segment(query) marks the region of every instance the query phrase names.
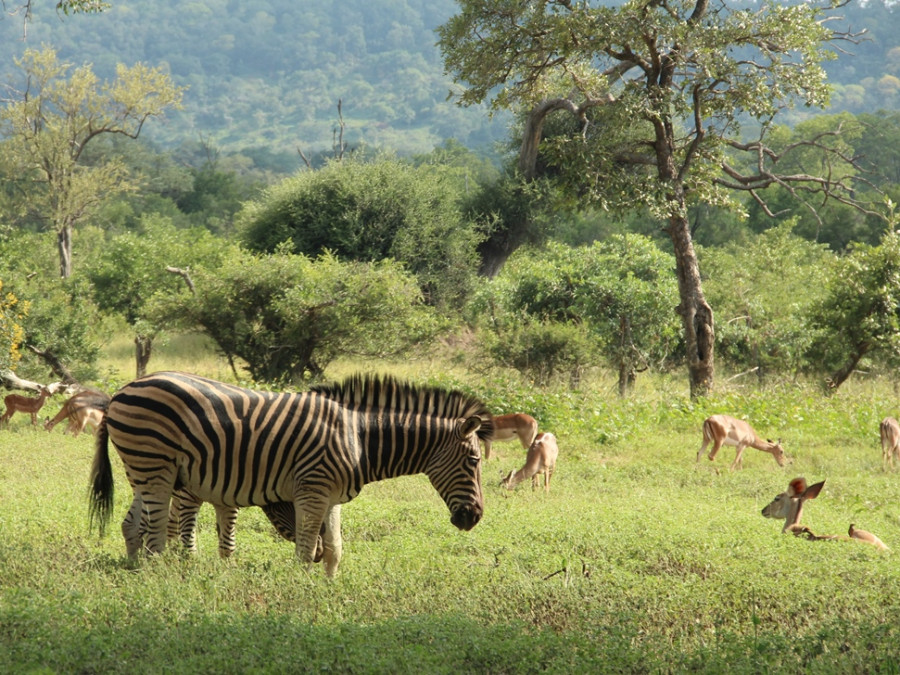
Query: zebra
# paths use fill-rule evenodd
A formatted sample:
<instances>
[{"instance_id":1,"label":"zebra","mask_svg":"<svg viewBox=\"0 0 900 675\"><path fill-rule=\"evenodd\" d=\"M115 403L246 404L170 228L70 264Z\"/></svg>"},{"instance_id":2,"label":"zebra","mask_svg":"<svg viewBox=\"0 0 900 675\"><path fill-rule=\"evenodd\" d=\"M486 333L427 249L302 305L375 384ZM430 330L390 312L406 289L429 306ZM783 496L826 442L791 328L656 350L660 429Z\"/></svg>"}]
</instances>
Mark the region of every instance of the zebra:
<instances>
[{"instance_id":1,"label":"zebra","mask_svg":"<svg viewBox=\"0 0 900 675\"><path fill-rule=\"evenodd\" d=\"M187 490L181 489L173 493L169 509L167 532L167 539L180 538L184 547L188 552L197 553L196 526L198 512L203 502ZM275 502L261 507L276 531L281 537L291 542L295 542L295 511L293 502ZM219 555L223 558L231 557L235 549L235 527L238 508L219 506L217 527L219 542ZM324 552L322 537L324 530L324 523L318 538L313 562L321 562ZM145 535L149 528L147 515L145 511L142 515L141 537Z\"/></svg>"},{"instance_id":2,"label":"zebra","mask_svg":"<svg viewBox=\"0 0 900 675\"><path fill-rule=\"evenodd\" d=\"M185 373L163 372L142 377L121 388L112 398L99 428L90 480L90 521L97 521L102 536L112 508L113 482L107 442L114 442L135 497L121 526L128 556L135 557L144 545L151 555L165 550L170 497L188 495L189 509L206 500L215 506L221 541L234 541L234 516L238 507L261 505L284 538L294 537L296 557L308 567L316 558L317 539L321 536L325 573L333 577L341 559L340 505L354 499L366 483L398 476L425 473L450 510L452 524L462 530L471 530L483 516L480 440L491 439L494 420L484 403L460 392L414 385L389 377L355 375L341 382L300 393L273 393L252 390ZM293 530L285 524L293 508Z\"/></svg>"}]
</instances>

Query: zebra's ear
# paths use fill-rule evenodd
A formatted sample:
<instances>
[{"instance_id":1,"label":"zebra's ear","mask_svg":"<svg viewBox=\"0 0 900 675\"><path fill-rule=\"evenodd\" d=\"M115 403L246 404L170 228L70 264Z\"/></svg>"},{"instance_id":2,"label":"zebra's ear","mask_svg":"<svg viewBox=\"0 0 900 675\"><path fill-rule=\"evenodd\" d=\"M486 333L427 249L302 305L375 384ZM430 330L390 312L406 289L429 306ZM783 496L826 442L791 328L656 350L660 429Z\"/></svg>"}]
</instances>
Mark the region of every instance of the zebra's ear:
<instances>
[{"instance_id":1,"label":"zebra's ear","mask_svg":"<svg viewBox=\"0 0 900 675\"><path fill-rule=\"evenodd\" d=\"M477 432L481 426L482 422L481 418L477 416L473 416L463 420L459 426L457 432L460 438L464 439L473 433Z\"/></svg>"}]
</instances>

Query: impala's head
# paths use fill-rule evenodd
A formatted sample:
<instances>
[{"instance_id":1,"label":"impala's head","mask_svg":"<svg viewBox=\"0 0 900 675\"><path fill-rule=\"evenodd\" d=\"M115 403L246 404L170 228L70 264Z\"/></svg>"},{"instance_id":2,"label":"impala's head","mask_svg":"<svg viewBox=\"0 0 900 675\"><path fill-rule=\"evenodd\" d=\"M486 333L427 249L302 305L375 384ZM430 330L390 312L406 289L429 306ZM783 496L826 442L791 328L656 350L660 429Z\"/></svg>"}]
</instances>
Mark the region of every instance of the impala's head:
<instances>
[{"instance_id":1,"label":"impala's head","mask_svg":"<svg viewBox=\"0 0 900 675\"><path fill-rule=\"evenodd\" d=\"M782 446L782 442L780 438L776 443L770 440L766 441L771 445L771 453L775 459L779 466L783 467L792 463L792 460L787 457Z\"/></svg>"},{"instance_id":2,"label":"impala's head","mask_svg":"<svg viewBox=\"0 0 900 675\"><path fill-rule=\"evenodd\" d=\"M501 476L500 487L510 489L510 484L515 473L515 470L511 470L506 474L504 475L502 469L500 473Z\"/></svg>"},{"instance_id":3,"label":"impala's head","mask_svg":"<svg viewBox=\"0 0 900 675\"><path fill-rule=\"evenodd\" d=\"M462 530L470 530L479 522L483 514L483 498L481 484L481 450L478 433L483 425L490 431L490 421L486 422L477 415L455 421L448 441L439 453L435 453L425 470L432 484L442 497L451 513L451 524Z\"/></svg>"},{"instance_id":4,"label":"impala's head","mask_svg":"<svg viewBox=\"0 0 900 675\"><path fill-rule=\"evenodd\" d=\"M789 482L787 490L776 496L761 512L764 517L779 519L785 519L785 529L799 523L803 504L807 500L817 497L824 485L823 481L808 487L805 478L798 477Z\"/></svg>"}]
</instances>

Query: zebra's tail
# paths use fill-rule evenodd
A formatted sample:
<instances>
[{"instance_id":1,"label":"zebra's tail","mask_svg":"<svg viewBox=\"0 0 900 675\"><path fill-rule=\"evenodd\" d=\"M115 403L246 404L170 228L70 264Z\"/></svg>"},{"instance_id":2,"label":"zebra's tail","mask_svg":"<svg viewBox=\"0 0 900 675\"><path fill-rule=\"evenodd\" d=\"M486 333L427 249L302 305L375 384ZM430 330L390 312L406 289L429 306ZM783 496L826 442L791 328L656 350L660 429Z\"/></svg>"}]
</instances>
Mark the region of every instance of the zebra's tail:
<instances>
[{"instance_id":1,"label":"zebra's tail","mask_svg":"<svg viewBox=\"0 0 900 675\"><path fill-rule=\"evenodd\" d=\"M96 432L96 448L91 472L90 485L90 506L89 510L90 522L90 527L92 531L95 519L98 525L100 536L104 536L105 530L108 523L113 503L114 485L111 465L108 452L108 431L105 415Z\"/></svg>"}]
</instances>

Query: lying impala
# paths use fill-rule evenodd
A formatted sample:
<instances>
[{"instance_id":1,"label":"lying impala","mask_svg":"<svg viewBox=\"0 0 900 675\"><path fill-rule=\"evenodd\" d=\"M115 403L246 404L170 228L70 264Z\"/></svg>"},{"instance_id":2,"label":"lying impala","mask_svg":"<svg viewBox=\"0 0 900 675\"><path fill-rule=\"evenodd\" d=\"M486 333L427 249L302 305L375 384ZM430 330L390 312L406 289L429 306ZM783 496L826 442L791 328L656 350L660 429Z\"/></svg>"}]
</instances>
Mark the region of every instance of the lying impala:
<instances>
[{"instance_id":1,"label":"lying impala","mask_svg":"<svg viewBox=\"0 0 900 675\"><path fill-rule=\"evenodd\" d=\"M494 424L493 440L485 440L485 461L491 457L492 441L511 441L518 438L523 448L529 450L538 432L538 423L532 416L521 413L516 413L496 416L493 418Z\"/></svg>"},{"instance_id":2,"label":"lying impala","mask_svg":"<svg viewBox=\"0 0 900 675\"><path fill-rule=\"evenodd\" d=\"M848 536L834 535L816 535L807 527L800 524L804 504L807 500L816 498L823 488L825 480L808 487L805 478L799 477L791 480L786 491L776 496L761 512L764 517L779 519L784 518L783 533L790 532L796 536L803 535L810 540L857 540L872 545L881 550L887 550L887 546L874 534L856 528L854 524L849 525Z\"/></svg>"},{"instance_id":3,"label":"lying impala","mask_svg":"<svg viewBox=\"0 0 900 675\"><path fill-rule=\"evenodd\" d=\"M736 446L736 454L735 459L731 466L731 470L742 468L742 454L744 450L748 446L771 454L781 467L791 462L786 457L780 441L776 442L761 439L750 425L745 421L726 415L719 414L708 417L703 424L703 443L697 455L698 464L708 445L712 442L713 446L709 453L709 460L713 461L722 445Z\"/></svg>"},{"instance_id":4,"label":"lying impala","mask_svg":"<svg viewBox=\"0 0 900 675\"><path fill-rule=\"evenodd\" d=\"M887 470L888 462L893 470L895 457L900 462L900 424L894 417L887 417L880 423L880 435L882 450L883 470Z\"/></svg>"},{"instance_id":5,"label":"lying impala","mask_svg":"<svg viewBox=\"0 0 900 675\"><path fill-rule=\"evenodd\" d=\"M528 451L525 464L519 471L511 471L506 477L501 480L501 486L511 490L519 483L529 478L532 478L532 490L537 489L539 480L538 476L542 473L544 477L544 491L549 493L550 485L550 479L553 473L558 455L558 448L556 437L551 433L537 433Z\"/></svg>"},{"instance_id":6,"label":"lying impala","mask_svg":"<svg viewBox=\"0 0 900 675\"><path fill-rule=\"evenodd\" d=\"M84 430L87 425L91 424L94 430L99 426L104 412L111 398L105 393L93 391L82 391L68 399L61 409L53 419L45 421L44 427L47 431L51 431L59 423L67 418L68 424L64 433L72 433L75 438Z\"/></svg>"},{"instance_id":7,"label":"lying impala","mask_svg":"<svg viewBox=\"0 0 900 675\"><path fill-rule=\"evenodd\" d=\"M49 388L41 385L38 397L30 397L14 394L7 395L4 400L6 410L0 420L0 427L7 424L14 413L19 412L30 414L33 426L37 425L37 414L44 404L46 399L50 394Z\"/></svg>"}]
</instances>

